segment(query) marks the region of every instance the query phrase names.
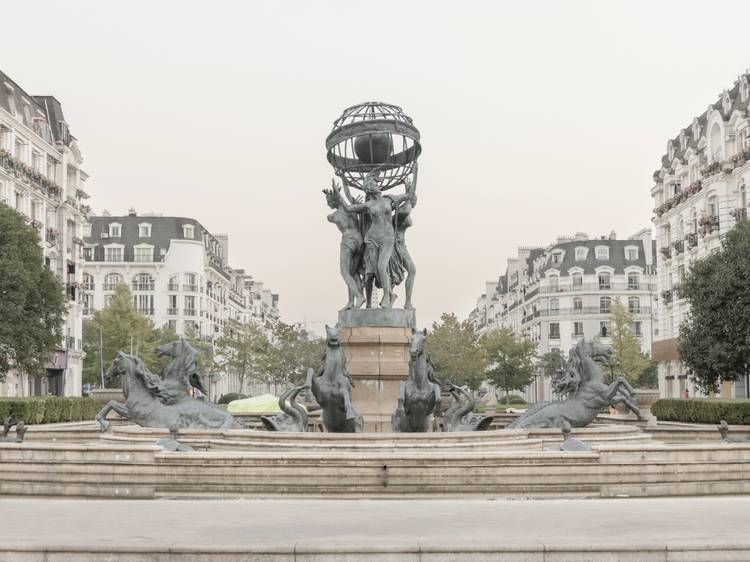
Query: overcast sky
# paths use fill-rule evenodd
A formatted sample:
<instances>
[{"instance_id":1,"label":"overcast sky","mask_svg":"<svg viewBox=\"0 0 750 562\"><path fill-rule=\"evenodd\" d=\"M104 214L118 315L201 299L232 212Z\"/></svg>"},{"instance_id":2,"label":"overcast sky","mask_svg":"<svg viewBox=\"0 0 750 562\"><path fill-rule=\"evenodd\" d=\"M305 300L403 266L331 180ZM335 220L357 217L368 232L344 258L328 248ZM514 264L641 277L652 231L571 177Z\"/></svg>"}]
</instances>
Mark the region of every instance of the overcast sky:
<instances>
[{"instance_id":1,"label":"overcast sky","mask_svg":"<svg viewBox=\"0 0 750 562\"><path fill-rule=\"evenodd\" d=\"M123 215L131 205L141 212L193 217L213 232L229 233L231 266L245 269L280 294L282 318L320 330L346 301L346 289L338 274L339 232L325 220L327 209L321 189L328 186L333 173L325 158L324 140L342 109L362 101L379 100L401 105L421 131L423 148L418 185L419 201L407 239L418 270L414 298L419 324L427 326L445 310L466 317L487 280L496 278L519 245L547 245L559 235L579 231L626 236L651 224L651 178L668 141L701 112L750 65L748 29L750 2L440 2L432 1L166 2L43 2L3 2L0 67L31 94L52 94L60 100L73 134L80 140L93 208Z\"/></svg>"}]
</instances>

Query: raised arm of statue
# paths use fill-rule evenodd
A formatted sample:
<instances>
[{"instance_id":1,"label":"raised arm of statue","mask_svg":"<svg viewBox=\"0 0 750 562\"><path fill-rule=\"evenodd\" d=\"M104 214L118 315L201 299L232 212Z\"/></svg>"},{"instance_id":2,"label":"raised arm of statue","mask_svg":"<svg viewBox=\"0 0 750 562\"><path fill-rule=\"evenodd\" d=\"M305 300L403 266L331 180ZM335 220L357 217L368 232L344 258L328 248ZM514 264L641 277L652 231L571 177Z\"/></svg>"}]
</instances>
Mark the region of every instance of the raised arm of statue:
<instances>
[{"instance_id":1,"label":"raised arm of statue","mask_svg":"<svg viewBox=\"0 0 750 562\"><path fill-rule=\"evenodd\" d=\"M341 194L341 187L336 184L335 180L332 180L332 188L334 192L337 196L339 200L341 208L347 212L352 213L359 213L367 211L367 206L361 203L348 203L345 199ZM346 186L344 188L348 190ZM352 194L348 194L349 197Z\"/></svg>"}]
</instances>

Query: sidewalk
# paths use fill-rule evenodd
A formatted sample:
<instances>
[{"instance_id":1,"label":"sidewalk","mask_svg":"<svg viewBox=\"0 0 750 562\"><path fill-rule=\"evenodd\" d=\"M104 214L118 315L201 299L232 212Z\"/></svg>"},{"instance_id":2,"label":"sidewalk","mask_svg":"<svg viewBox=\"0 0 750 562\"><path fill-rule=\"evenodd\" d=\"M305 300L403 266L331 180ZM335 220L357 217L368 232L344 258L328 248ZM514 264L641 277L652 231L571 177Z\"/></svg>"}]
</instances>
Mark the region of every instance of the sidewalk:
<instances>
[{"instance_id":1,"label":"sidewalk","mask_svg":"<svg viewBox=\"0 0 750 562\"><path fill-rule=\"evenodd\" d=\"M0 499L0 561L90 562L104 560L155 561L316 560L490 560L547 562L568 560L609 561L750 560L750 497L709 497L597 500L482 501L478 500L389 501L285 500L186 500L172 501Z\"/></svg>"}]
</instances>

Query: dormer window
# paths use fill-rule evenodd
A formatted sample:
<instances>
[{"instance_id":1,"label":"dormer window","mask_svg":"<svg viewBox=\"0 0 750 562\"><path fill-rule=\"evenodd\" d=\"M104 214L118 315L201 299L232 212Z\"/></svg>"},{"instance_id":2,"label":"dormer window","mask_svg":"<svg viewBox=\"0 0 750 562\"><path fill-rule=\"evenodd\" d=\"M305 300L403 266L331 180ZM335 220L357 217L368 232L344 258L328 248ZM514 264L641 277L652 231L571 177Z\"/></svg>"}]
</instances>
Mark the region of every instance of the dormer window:
<instances>
[{"instance_id":1,"label":"dormer window","mask_svg":"<svg viewBox=\"0 0 750 562\"><path fill-rule=\"evenodd\" d=\"M109 226L109 236L110 238L115 237L121 237L121 224L117 223L111 223Z\"/></svg>"},{"instance_id":2,"label":"dormer window","mask_svg":"<svg viewBox=\"0 0 750 562\"><path fill-rule=\"evenodd\" d=\"M139 224L139 237L151 237L151 224L147 223L143 223Z\"/></svg>"},{"instance_id":3,"label":"dormer window","mask_svg":"<svg viewBox=\"0 0 750 562\"><path fill-rule=\"evenodd\" d=\"M638 247L634 246L629 246L625 248L625 259L628 261L637 261L639 258L639 251Z\"/></svg>"},{"instance_id":4,"label":"dormer window","mask_svg":"<svg viewBox=\"0 0 750 562\"><path fill-rule=\"evenodd\" d=\"M551 263L554 264L560 264L562 261L562 252L555 252L551 254Z\"/></svg>"},{"instance_id":5,"label":"dormer window","mask_svg":"<svg viewBox=\"0 0 750 562\"><path fill-rule=\"evenodd\" d=\"M192 225L183 225L183 237L187 239L194 239L194 226Z\"/></svg>"},{"instance_id":6,"label":"dormer window","mask_svg":"<svg viewBox=\"0 0 750 562\"><path fill-rule=\"evenodd\" d=\"M577 247L575 250L575 260L578 261L585 261L587 256L587 248L583 247Z\"/></svg>"},{"instance_id":7,"label":"dormer window","mask_svg":"<svg viewBox=\"0 0 750 562\"><path fill-rule=\"evenodd\" d=\"M609 260L609 248L606 246L598 246L595 251L596 255L596 259L599 260L604 261Z\"/></svg>"},{"instance_id":8,"label":"dormer window","mask_svg":"<svg viewBox=\"0 0 750 562\"><path fill-rule=\"evenodd\" d=\"M729 113L732 104L731 99L728 92L724 92L724 94L722 98L722 107L725 114Z\"/></svg>"}]
</instances>

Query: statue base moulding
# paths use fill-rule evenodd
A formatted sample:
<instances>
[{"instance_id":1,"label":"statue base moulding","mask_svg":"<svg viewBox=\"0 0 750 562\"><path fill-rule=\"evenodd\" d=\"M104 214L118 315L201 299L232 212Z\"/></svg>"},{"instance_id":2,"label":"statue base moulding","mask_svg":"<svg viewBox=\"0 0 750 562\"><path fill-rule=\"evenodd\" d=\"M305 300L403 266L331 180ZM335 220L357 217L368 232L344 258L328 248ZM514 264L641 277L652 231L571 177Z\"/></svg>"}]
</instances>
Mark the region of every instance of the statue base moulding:
<instances>
[{"instance_id":1,"label":"statue base moulding","mask_svg":"<svg viewBox=\"0 0 750 562\"><path fill-rule=\"evenodd\" d=\"M363 417L365 432L391 433L391 417L396 408L400 383L408 378L412 329L416 324L414 310L394 309L360 309L340 311L338 323L342 345L347 359L347 369L354 382L353 403Z\"/></svg>"}]
</instances>

